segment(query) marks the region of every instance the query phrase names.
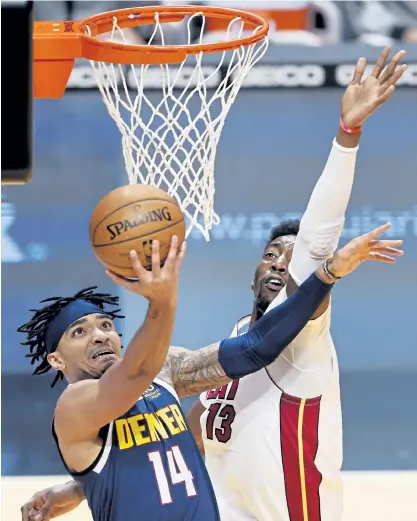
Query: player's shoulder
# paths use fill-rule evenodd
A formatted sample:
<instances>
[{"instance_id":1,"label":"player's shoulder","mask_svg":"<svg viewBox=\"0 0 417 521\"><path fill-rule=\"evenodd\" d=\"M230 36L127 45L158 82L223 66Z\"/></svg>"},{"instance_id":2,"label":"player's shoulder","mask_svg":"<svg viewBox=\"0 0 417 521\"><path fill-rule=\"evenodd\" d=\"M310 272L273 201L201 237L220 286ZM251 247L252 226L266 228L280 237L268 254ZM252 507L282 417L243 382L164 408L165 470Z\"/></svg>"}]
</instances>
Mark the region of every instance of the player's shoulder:
<instances>
[{"instance_id":1,"label":"player's shoulder","mask_svg":"<svg viewBox=\"0 0 417 521\"><path fill-rule=\"evenodd\" d=\"M83 409L81 405L82 400L88 399L88 394L95 391L91 388L98 385L99 380L88 379L67 386L58 399L54 412L53 423L53 431L60 443L67 444L78 440L78 434L79 430L77 427L83 420Z\"/></svg>"},{"instance_id":2,"label":"player's shoulder","mask_svg":"<svg viewBox=\"0 0 417 521\"><path fill-rule=\"evenodd\" d=\"M61 402L65 403L68 402L70 403L71 398L79 394L87 389L89 389L93 386L97 385L99 381L98 379L88 379L84 380L81 380L77 382L69 384L68 385L61 394L58 400L57 405Z\"/></svg>"},{"instance_id":3,"label":"player's shoulder","mask_svg":"<svg viewBox=\"0 0 417 521\"><path fill-rule=\"evenodd\" d=\"M71 384L69 384L59 397L56 405L54 417L59 422L61 422L61 418L68 419L79 411L78 405L80 400L88 390L92 390L91 388L98 385L99 380L91 379L84 380Z\"/></svg>"}]
</instances>

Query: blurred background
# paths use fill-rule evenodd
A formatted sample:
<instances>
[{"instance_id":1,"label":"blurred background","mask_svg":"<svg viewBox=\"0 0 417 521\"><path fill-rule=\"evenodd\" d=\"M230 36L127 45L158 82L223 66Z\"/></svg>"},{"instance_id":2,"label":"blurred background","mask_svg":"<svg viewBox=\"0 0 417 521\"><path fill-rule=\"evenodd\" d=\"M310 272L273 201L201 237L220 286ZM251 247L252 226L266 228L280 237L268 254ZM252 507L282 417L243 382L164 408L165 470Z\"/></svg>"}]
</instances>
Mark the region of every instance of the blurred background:
<instances>
[{"instance_id":1,"label":"blurred background","mask_svg":"<svg viewBox=\"0 0 417 521\"><path fill-rule=\"evenodd\" d=\"M301 216L325 162L338 126L339 102L356 60L363 55L373 64L385 44L407 49L409 69L389 103L367 122L360 148L355 184L341 243L386 221L392 221L391 236L405 240L406 256L394 267L367 264L337 288L333 301L333 334L340 361L344 433L344 471L417 471L417 156L417 1L303 2L226 1L217 0L214 5L258 11L271 21L270 49L241 90L224 127L217 153L215 207L222 223L213 229L208 244L197 231L190 236L188 254L183 270L173 344L195 349L229 335L236 320L251 310L251 280L270 228L283 218ZM104 194L126 182L119 132L104 105L87 62L79 62L72 75L68 91L62 100L36 100L34 104L34 179L26 186L2 187L2 476L44 476L64 473L49 429L54 406L64 384L49 388L53 376L31 377L31 369L16 328L29 318L28 310L44 297L70 295L83 287L98 285L103 291L118 292L94 257L88 241L88 223L93 208ZM78 19L107 10L162 2L45 1L35 3L35 17L40 20ZM145 304L137 296L119 292L126 319L119 323L125 346L144 318ZM181 44L187 40L183 25L173 23L166 43ZM147 42L150 31L131 29L130 41ZM417 521L417 499L409 518L394 518L390 521ZM209 40L221 27L211 27L204 36ZM149 90L148 96L155 101L161 93ZM193 399L187 399L184 405L187 410Z\"/></svg>"}]
</instances>

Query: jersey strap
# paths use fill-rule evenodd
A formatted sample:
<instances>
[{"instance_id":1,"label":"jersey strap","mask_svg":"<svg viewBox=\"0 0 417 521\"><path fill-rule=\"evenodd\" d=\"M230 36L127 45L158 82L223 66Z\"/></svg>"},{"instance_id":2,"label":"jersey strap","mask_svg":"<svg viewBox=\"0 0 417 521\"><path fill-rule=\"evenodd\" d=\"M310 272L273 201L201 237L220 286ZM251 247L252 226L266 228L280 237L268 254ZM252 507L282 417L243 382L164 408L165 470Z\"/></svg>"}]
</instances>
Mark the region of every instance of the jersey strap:
<instances>
[{"instance_id":1,"label":"jersey strap","mask_svg":"<svg viewBox=\"0 0 417 521\"><path fill-rule=\"evenodd\" d=\"M237 336L241 335L248 332L250 327L250 315L247 315L238 320L238 321L235 327L236 332Z\"/></svg>"},{"instance_id":2,"label":"jersey strap","mask_svg":"<svg viewBox=\"0 0 417 521\"><path fill-rule=\"evenodd\" d=\"M102 441L102 446L99 453L93 462L84 470L80 472L75 472L68 467L63 456L59 443L58 437L55 430L54 423L54 419L53 417L52 426L52 434L58 450L59 455L67 472L73 476L83 476L92 471L100 473L108 459L112 446L113 422L101 428L99 432L98 436Z\"/></svg>"}]
</instances>

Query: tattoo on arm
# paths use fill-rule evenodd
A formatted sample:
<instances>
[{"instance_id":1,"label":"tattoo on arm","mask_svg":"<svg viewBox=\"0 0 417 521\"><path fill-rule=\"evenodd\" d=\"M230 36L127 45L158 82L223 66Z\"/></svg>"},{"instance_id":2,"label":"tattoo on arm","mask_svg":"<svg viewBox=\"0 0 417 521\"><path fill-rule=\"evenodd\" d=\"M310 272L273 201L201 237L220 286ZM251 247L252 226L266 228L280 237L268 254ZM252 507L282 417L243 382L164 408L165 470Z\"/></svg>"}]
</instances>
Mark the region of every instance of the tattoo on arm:
<instances>
[{"instance_id":1,"label":"tattoo on arm","mask_svg":"<svg viewBox=\"0 0 417 521\"><path fill-rule=\"evenodd\" d=\"M225 373L218 360L219 347L220 343L216 343L209 346L194 351L178 347L171 347L168 355L167 362L169 366L173 385L179 396L183 397L197 393L206 391L225 384L231 381Z\"/></svg>"},{"instance_id":2,"label":"tattoo on arm","mask_svg":"<svg viewBox=\"0 0 417 521\"><path fill-rule=\"evenodd\" d=\"M174 349L181 349L183 348L170 347L168 353L167 357L161 370L158 375L158 379L159 378L174 387L173 377L171 365L171 359L172 353Z\"/></svg>"}]
</instances>

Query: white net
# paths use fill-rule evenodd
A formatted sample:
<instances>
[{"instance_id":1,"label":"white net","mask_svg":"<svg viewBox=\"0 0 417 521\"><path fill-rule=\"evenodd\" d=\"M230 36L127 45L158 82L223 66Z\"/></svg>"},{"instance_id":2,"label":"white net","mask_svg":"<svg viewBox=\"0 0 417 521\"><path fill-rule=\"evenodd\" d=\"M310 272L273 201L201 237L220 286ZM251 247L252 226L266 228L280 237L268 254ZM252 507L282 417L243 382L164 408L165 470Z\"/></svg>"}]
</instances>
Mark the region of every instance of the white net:
<instances>
[{"instance_id":1,"label":"white net","mask_svg":"<svg viewBox=\"0 0 417 521\"><path fill-rule=\"evenodd\" d=\"M141 183L154 185L166 191L177 200L187 219L187 236L193 228L199 229L208 241L210 228L219 223L219 218L214 210L216 150L226 117L249 70L266 52L269 43L266 38L259 42L248 46L241 45L233 51L210 54L189 54L182 64L126 66L101 62L91 62L107 109L122 134L122 143L125 165L130 184ZM206 20L201 12L187 18L178 29L183 29L187 45L204 43ZM153 29L149 39L149 46L155 42L165 46L167 31L172 29L172 24L162 24L155 12ZM247 36L242 18L236 18L230 22L221 39L229 41ZM108 40L129 43L125 32L114 17L113 28Z\"/></svg>"}]
</instances>

